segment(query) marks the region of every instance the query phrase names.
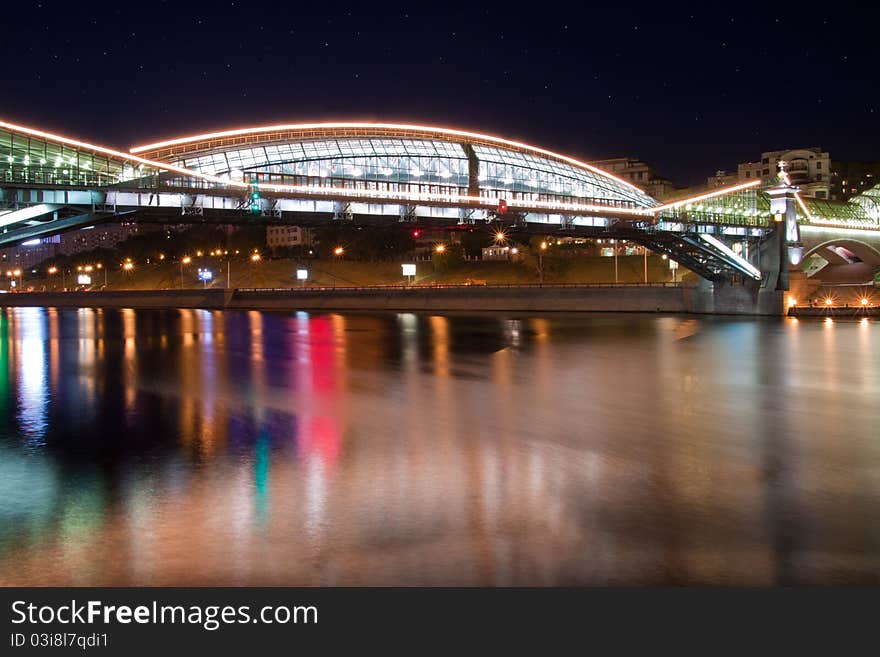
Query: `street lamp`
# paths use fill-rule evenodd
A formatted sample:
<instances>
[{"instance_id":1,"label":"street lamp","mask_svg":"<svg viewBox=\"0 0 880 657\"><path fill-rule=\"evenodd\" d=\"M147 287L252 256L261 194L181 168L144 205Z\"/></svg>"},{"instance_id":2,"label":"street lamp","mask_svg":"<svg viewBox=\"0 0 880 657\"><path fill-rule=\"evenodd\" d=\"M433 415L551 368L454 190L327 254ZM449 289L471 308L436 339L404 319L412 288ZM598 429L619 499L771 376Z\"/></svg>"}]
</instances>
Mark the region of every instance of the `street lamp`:
<instances>
[{"instance_id":1,"label":"street lamp","mask_svg":"<svg viewBox=\"0 0 880 657\"><path fill-rule=\"evenodd\" d=\"M619 279L618 270L618 252L619 248L616 239L612 239L611 242L613 244L614 264L614 281L616 285Z\"/></svg>"},{"instance_id":2,"label":"street lamp","mask_svg":"<svg viewBox=\"0 0 880 657\"><path fill-rule=\"evenodd\" d=\"M438 244L435 248L435 252L439 254L441 254L445 252L446 248L444 244Z\"/></svg>"},{"instance_id":3,"label":"street lamp","mask_svg":"<svg viewBox=\"0 0 880 657\"><path fill-rule=\"evenodd\" d=\"M344 253L344 248L341 246L337 246L333 252L336 257L331 262L331 275L333 279L333 287L336 288L336 277L332 270L333 270L333 265L335 262L336 258L340 258Z\"/></svg>"},{"instance_id":4,"label":"street lamp","mask_svg":"<svg viewBox=\"0 0 880 657\"><path fill-rule=\"evenodd\" d=\"M540 243L539 254L539 282L543 283L544 279L543 268L543 258L544 252L548 249L548 245L547 241L543 241Z\"/></svg>"},{"instance_id":5,"label":"street lamp","mask_svg":"<svg viewBox=\"0 0 880 657\"><path fill-rule=\"evenodd\" d=\"M51 266L46 270L50 277L58 273L58 268L55 266Z\"/></svg>"},{"instance_id":6,"label":"street lamp","mask_svg":"<svg viewBox=\"0 0 880 657\"><path fill-rule=\"evenodd\" d=\"M262 259L259 253L253 253L250 258L252 262L258 262Z\"/></svg>"},{"instance_id":7,"label":"street lamp","mask_svg":"<svg viewBox=\"0 0 880 657\"><path fill-rule=\"evenodd\" d=\"M180 286L183 290L183 266L191 263L192 259L188 256L183 256L180 261Z\"/></svg>"}]
</instances>

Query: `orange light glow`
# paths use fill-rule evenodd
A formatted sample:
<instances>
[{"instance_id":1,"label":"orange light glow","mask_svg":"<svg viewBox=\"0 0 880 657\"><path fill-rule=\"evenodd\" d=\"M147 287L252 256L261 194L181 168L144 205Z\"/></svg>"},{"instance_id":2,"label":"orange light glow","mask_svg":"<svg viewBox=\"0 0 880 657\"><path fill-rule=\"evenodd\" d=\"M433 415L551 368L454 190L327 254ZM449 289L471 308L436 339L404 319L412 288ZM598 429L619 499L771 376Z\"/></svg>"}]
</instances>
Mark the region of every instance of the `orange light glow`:
<instances>
[{"instance_id":1,"label":"orange light glow","mask_svg":"<svg viewBox=\"0 0 880 657\"><path fill-rule=\"evenodd\" d=\"M672 209L685 205L721 196L757 186L761 184L761 180L758 179L747 182L723 188L707 193L692 197L669 203L654 207L650 210L655 213L665 210Z\"/></svg>"}]
</instances>

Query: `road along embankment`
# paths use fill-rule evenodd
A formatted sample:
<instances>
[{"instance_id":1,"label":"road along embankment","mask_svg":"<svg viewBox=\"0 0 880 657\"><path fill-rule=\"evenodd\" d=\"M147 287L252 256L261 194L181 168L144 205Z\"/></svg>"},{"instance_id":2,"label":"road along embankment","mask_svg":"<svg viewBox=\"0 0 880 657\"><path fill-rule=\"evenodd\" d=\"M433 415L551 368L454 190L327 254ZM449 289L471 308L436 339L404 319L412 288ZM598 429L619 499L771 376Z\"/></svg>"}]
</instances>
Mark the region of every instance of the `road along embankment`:
<instances>
[{"instance_id":1,"label":"road along embankment","mask_svg":"<svg viewBox=\"0 0 880 657\"><path fill-rule=\"evenodd\" d=\"M0 295L0 306L89 307L116 308L179 308L338 311L464 311L471 312L494 311L537 312L557 311L644 312L682 313L702 312L703 301L697 287L667 284L624 285L467 286L397 286L271 289L223 289L219 288L176 290L122 290L91 292L32 292Z\"/></svg>"}]
</instances>

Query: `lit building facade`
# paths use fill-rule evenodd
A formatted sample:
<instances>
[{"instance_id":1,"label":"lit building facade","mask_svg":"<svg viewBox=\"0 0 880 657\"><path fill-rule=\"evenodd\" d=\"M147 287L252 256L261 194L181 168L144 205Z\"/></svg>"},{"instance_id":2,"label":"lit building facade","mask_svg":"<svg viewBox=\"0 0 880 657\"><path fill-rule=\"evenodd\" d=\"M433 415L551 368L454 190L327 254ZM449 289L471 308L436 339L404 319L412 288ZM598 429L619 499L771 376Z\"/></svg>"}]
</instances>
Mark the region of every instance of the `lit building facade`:
<instances>
[{"instance_id":1,"label":"lit building facade","mask_svg":"<svg viewBox=\"0 0 880 657\"><path fill-rule=\"evenodd\" d=\"M880 162L846 162L832 161L832 180L831 195L834 200L847 200L866 191L880 184Z\"/></svg>"},{"instance_id":2,"label":"lit building facade","mask_svg":"<svg viewBox=\"0 0 880 657\"><path fill-rule=\"evenodd\" d=\"M312 242L310 231L299 226L274 225L266 226L266 243L269 248L283 248L303 246L310 246Z\"/></svg>"},{"instance_id":3,"label":"lit building facade","mask_svg":"<svg viewBox=\"0 0 880 657\"><path fill-rule=\"evenodd\" d=\"M636 158L623 157L600 160L591 163L622 178L637 186L655 198L662 199L667 197L676 190L671 181L658 175L655 169L648 164Z\"/></svg>"},{"instance_id":4,"label":"lit building facade","mask_svg":"<svg viewBox=\"0 0 880 657\"><path fill-rule=\"evenodd\" d=\"M766 178L776 175L780 161L785 162L785 168L792 182L800 188L802 196L826 199L831 199L831 163L830 154L817 147L763 152L759 161L739 164L737 172L738 180L743 181Z\"/></svg>"}]
</instances>

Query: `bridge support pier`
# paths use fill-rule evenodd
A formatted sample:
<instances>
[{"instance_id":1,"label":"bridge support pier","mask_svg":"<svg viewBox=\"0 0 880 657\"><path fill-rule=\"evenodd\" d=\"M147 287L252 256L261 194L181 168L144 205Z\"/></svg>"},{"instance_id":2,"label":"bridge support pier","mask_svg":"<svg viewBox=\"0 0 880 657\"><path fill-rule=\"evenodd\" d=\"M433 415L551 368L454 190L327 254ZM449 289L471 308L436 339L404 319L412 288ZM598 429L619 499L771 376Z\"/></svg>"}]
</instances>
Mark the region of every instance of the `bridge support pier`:
<instances>
[{"instance_id":1,"label":"bridge support pier","mask_svg":"<svg viewBox=\"0 0 880 657\"><path fill-rule=\"evenodd\" d=\"M713 282L703 281L698 292L698 303L707 305L705 312L762 315L783 315L785 311L785 293L790 289L789 268L789 245L799 245L799 235L797 226L796 187L792 186L784 172L780 172L780 184L767 191L771 198L771 211L774 216L774 227L759 244L756 265L763 275L760 281L749 280L739 283L727 279ZM712 289L710 297L707 287Z\"/></svg>"}]
</instances>

